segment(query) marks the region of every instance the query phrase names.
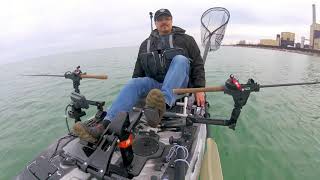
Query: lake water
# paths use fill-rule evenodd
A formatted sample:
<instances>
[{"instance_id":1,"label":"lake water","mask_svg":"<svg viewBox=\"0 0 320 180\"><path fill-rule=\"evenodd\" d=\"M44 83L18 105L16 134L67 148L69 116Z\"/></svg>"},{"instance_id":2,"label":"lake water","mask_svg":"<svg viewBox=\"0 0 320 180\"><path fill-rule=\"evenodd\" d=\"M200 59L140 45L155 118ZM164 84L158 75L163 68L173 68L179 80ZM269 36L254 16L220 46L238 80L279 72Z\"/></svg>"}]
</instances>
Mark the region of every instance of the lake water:
<instances>
[{"instance_id":1,"label":"lake water","mask_svg":"<svg viewBox=\"0 0 320 180\"><path fill-rule=\"evenodd\" d=\"M72 90L72 82L63 78L35 77L24 77L20 74L62 74L73 69L80 64L82 71L93 74L107 74L110 78L104 81L100 80L82 80L80 89L87 99L105 101L108 107L121 88L131 77L138 49L137 47L126 47L85 51L48 56L4 65L0 65L0 144L0 179L9 179L13 177L31 160L46 147L67 132L64 117L64 108L70 102L69 95ZM209 135L215 139L218 145L225 180L263 179L267 180L272 179L311 180L320 178L320 85L260 89L260 92L252 93L241 114L235 131L222 127L211 126ZM206 72L207 86L223 85L230 74L234 74L243 84L251 77L260 84L272 84L296 82L306 82L320 80L320 58L287 52L259 49L235 47L222 47L218 51L209 55L205 66ZM233 107L233 101L231 97L222 93L207 93L208 99L211 105L210 109L211 117L224 117L229 118ZM88 118L96 112L92 107L87 113Z\"/></svg>"}]
</instances>

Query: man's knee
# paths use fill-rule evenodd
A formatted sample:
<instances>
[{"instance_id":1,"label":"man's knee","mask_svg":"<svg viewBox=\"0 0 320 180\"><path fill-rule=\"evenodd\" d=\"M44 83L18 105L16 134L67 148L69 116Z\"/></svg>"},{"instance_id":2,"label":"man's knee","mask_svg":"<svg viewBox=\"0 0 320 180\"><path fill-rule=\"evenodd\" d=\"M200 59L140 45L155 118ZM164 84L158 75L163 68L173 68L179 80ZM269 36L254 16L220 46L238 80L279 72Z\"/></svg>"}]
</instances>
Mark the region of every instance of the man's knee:
<instances>
[{"instance_id":1,"label":"man's knee","mask_svg":"<svg viewBox=\"0 0 320 180\"><path fill-rule=\"evenodd\" d=\"M189 59L186 57L182 55L176 55L172 60L173 63L178 64L184 64L189 65Z\"/></svg>"},{"instance_id":2,"label":"man's knee","mask_svg":"<svg viewBox=\"0 0 320 180\"><path fill-rule=\"evenodd\" d=\"M138 87L150 85L148 84L153 83L154 80L152 78L146 77L139 77L137 78L133 78L129 80L128 85L138 86Z\"/></svg>"}]
</instances>

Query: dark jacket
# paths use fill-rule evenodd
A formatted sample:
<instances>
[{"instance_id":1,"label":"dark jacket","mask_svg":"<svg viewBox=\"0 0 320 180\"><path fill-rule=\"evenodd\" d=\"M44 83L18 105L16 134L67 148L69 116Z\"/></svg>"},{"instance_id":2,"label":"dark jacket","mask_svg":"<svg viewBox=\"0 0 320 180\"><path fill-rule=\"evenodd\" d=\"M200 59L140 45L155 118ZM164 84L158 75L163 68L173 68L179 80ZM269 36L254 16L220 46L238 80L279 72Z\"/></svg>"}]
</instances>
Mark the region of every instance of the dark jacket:
<instances>
[{"instance_id":1,"label":"dark jacket","mask_svg":"<svg viewBox=\"0 0 320 180\"><path fill-rule=\"evenodd\" d=\"M183 49L187 58L191 59L190 69L189 84L193 87L205 87L205 78L204 63L200 53L200 50L193 37L185 34L185 30L181 28L173 26L172 32L173 36L173 43L174 47L181 48ZM141 59L139 55L147 52L147 42L150 37L151 41L150 46L150 51L156 51L158 46L159 40L159 32L155 29L146 40L144 40L140 46L138 56L132 78L143 77L147 75L146 74L143 68Z\"/></svg>"}]
</instances>

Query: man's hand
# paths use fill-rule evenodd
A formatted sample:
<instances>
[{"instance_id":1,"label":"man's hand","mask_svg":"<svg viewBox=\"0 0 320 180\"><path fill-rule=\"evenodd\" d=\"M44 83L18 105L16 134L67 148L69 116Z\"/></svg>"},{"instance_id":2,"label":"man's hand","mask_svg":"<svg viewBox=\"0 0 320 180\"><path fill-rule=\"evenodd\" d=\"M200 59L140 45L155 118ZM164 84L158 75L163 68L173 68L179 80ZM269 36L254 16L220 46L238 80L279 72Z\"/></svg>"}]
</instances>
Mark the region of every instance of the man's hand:
<instances>
[{"instance_id":1,"label":"man's hand","mask_svg":"<svg viewBox=\"0 0 320 180\"><path fill-rule=\"evenodd\" d=\"M199 106L204 107L205 103L205 93L203 92L197 92L196 91L195 96L197 102L197 106Z\"/></svg>"}]
</instances>

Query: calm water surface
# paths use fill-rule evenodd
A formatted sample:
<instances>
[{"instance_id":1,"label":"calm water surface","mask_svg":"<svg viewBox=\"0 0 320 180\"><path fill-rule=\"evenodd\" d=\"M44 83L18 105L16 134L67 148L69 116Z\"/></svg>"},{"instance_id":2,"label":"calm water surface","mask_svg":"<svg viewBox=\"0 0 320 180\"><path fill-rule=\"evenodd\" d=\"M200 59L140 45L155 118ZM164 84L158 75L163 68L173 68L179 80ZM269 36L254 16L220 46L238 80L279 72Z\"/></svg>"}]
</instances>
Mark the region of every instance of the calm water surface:
<instances>
[{"instance_id":1,"label":"calm water surface","mask_svg":"<svg viewBox=\"0 0 320 180\"><path fill-rule=\"evenodd\" d=\"M28 162L56 139L67 132L64 117L64 108L70 102L69 95L72 90L72 81L61 78L33 77L22 77L21 74L32 74L41 73L62 74L80 64L84 72L99 74L108 74L109 79L105 81L89 80L82 80L80 88L82 93L89 99L106 101L108 107L123 85L131 78L138 48L131 48L117 48L96 50L48 56L0 66L0 144L0 179L9 179L15 176L24 166ZM319 179L320 155L320 85L307 86L287 87L261 89L260 92L252 93L238 121L236 132L224 127L210 127L209 135L215 138L219 148L223 171L225 180L266 179L264 180L275 179L308 180ZM231 73L236 75L243 84L248 78L252 78L261 84L300 82L320 80L320 58L292 53L268 50L233 47L223 47L218 51L209 55L206 64L206 77L208 86L222 85ZM230 97L221 93L208 93L208 99L211 104L210 112L213 117L229 117L233 106L233 101ZM96 112L93 107L87 113L89 118Z\"/></svg>"}]
</instances>

